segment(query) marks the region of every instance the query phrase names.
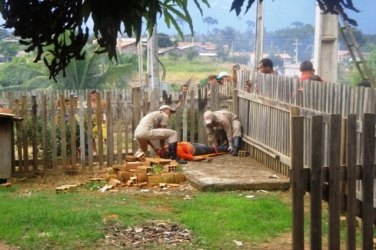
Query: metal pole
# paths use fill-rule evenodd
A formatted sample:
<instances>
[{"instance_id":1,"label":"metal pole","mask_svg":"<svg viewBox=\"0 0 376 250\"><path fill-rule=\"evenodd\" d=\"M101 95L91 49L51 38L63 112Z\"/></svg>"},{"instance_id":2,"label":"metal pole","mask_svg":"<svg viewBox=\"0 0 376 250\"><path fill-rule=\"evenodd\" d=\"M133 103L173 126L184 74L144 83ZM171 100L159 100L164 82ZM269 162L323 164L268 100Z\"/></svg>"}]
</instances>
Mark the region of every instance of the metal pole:
<instances>
[{"instance_id":1,"label":"metal pole","mask_svg":"<svg viewBox=\"0 0 376 250\"><path fill-rule=\"evenodd\" d=\"M257 1L256 18L256 40L254 64L255 71L257 70L258 62L262 59L263 55L263 49L264 29L264 13L263 2L260 2L260 0Z\"/></svg>"}]
</instances>

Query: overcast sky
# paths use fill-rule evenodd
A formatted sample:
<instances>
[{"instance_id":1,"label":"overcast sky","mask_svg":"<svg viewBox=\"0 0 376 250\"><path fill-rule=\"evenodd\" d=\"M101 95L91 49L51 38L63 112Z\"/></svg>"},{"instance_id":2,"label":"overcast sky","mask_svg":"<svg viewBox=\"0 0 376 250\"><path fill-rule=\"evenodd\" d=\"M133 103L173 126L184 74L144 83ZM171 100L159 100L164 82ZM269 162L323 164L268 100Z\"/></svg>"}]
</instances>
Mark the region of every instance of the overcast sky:
<instances>
[{"instance_id":1,"label":"overcast sky","mask_svg":"<svg viewBox=\"0 0 376 250\"><path fill-rule=\"evenodd\" d=\"M271 31L282 28L288 28L294 21L299 21L305 24L315 24L315 11L316 1L312 0L264 0L264 21L266 30ZM212 0L210 1L211 8L204 8L202 17L192 1L189 1L190 7L190 11L194 24L194 30L198 33L206 33L207 29L207 24L203 23L202 18L209 16L214 18L218 21L218 25L209 27L211 31L214 28L223 28L227 26L233 27L240 31L245 31L247 26L246 24L247 20L255 21L256 4L254 4L247 14L244 15L244 11L238 17L234 11L229 12L233 0ZM361 30L366 34L376 34L376 25L374 25L374 21L376 14L376 0L353 0L354 5L361 11L358 13L348 10L346 11L351 17L356 19ZM167 29L162 21L158 27L158 32L173 34L177 31ZM185 33L189 32L187 24L184 28Z\"/></svg>"}]
</instances>

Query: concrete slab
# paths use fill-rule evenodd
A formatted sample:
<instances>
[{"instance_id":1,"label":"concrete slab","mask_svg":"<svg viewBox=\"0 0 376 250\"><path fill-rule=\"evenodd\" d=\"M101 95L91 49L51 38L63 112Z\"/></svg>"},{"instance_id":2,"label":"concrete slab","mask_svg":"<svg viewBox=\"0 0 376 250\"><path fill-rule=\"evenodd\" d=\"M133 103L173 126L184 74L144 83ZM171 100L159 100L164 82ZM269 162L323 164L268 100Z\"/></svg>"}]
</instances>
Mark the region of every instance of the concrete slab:
<instances>
[{"instance_id":1,"label":"concrete slab","mask_svg":"<svg viewBox=\"0 0 376 250\"><path fill-rule=\"evenodd\" d=\"M290 186L290 179L264 166L250 157L234 157L230 155L222 155L220 156L214 157L212 163L202 162L190 162L184 166L184 172L190 182L197 188L203 191L243 190L287 190Z\"/></svg>"}]
</instances>

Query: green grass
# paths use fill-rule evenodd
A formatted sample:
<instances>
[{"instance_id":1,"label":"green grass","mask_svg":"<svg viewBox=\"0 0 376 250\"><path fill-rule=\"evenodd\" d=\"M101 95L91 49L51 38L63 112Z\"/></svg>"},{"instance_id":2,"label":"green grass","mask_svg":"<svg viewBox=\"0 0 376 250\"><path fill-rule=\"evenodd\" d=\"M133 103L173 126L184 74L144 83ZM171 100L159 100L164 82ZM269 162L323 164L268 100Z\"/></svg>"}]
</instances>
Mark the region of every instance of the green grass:
<instances>
[{"instance_id":1,"label":"green grass","mask_svg":"<svg viewBox=\"0 0 376 250\"><path fill-rule=\"evenodd\" d=\"M199 193L190 200L184 200L181 194L159 195L149 195L118 193L101 193L97 191L90 192L82 186L77 192L57 194L53 191L43 191L21 192L17 188L7 189L0 189L1 204L0 209L0 239L11 245L19 246L24 249L58 248L69 249L84 248L88 249L93 248L98 241L104 237L105 218L113 218L110 222L116 222L126 226L141 224L151 220L167 220L172 222L179 223L192 230L196 238L195 245L207 249L234 249L233 239L245 242L261 242L276 236L281 233L291 229L291 216L289 207L272 194L264 195L252 200L239 196L237 192L223 193Z\"/></svg>"},{"instance_id":2,"label":"green grass","mask_svg":"<svg viewBox=\"0 0 376 250\"><path fill-rule=\"evenodd\" d=\"M209 75L213 74L217 74L222 71L226 71L230 73L232 68L231 64L225 64L220 62L216 62L212 60L197 60L189 61L183 58L174 59L167 57L162 57L161 60L164 64L166 68L166 81L173 83L180 83L186 81L192 77L193 82L198 82L203 79L206 79Z\"/></svg>"},{"instance_id":3,"label":"green grass","mask_svg":"<svg viewBox=\"0 0 376 250\"><path fill-rule=\"evenodd\" d=\"M180 221L199 235L204 238L206 244L216 249L220 248L227 249L234 246L232 240L238 240L252 242L261 242L277 236L283 232L289 231L291 227L291 213L289 208L279 200L277 196L271 195L267 195L253 199L247 199L243 196L239 196L235 193L202 193L193 199L187 202L181 202L176 206L181 213Z\"/></svg>"}]
</instances>

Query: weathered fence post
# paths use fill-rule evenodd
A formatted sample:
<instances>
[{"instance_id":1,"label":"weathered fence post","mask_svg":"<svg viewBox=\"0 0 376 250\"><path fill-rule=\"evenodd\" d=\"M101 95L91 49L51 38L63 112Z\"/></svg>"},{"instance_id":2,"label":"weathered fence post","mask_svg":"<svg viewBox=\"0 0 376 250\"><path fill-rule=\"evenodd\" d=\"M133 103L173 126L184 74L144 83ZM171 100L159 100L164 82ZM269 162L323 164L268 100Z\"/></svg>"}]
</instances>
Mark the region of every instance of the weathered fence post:
<instances>
[{"instance_id":1,"label":"weathered fence post","mask_svg":"<svg viewBox=\"0 0 376 250\"><path fill-rule=\"evenodd\" d=\"M111 92L107 91L106 94L106 112L107 120L106 118L107 126L107 166L112 166L114 161L114 140L113 117L111 97Z\"/></svg>"},{"instance_id":2,"label":"weathered fence post","mask_svg":"<svg viewBox=\"0 0 376 250\"><path fill-rule=\"evenodd\" d=\"M70 131L70 143L71 155L70 160L72 168L72 169L76 168L76 161L77 157L76 152L77 154L76 135L76 121L75 117L76 111L74 96L71 94L69 97L69 111Z\"/></svg>"},{"instance_id":3,"label":"weathered fence post","mask_svg":"<svg viewBox=\"0 0 376 250\"><path fill-rule=\"evenodd\" d=\"M56 98L53 98L57 96L51 96L50 103L50 107L51 113L50 117L51 127L51 152L52 168L55 169L57 168L57 138L56 127L57 129L56 123L57 119L56 112Z\"/></svg>"},{"instance_id":4,"label":"weathered fence post","mask_svg":"<svg viewBox=\"0 0 376 250\"><path fill-rule=\"evenodd\" d=\"M88 91L86 100L87 106L87 110L86 114L87 118L87 130L88 150L88 160L89 170L92 171L93 169L93 161L94 161L93 157L93 153L94 143L95 143L93 139L93 123L92 116L93 116L92 112L91 97L91 93L89 92Z\"/></svg>"},{"instance_id":5,"label":"weathered fence post","mask_svg":"<svg viewBox=\"0 0 376 250\"><path fill-rule=\"evenodd\" d=\"M96 95L96 116L97 136L97 142L98 148L97 146L98 152L97 152L98 157L99 167L102 168L104 164L104 158L103 154L104 152L103 141L104 143L103 132L102 128L103 118L102 105L101 96L99 92L97 92Z\"/></svg>"},{"instance_id":6,"label":"weathered fence post","mask_svg":"<svg viewBox=\"0 0 376 250\"><path fill-rule=\"evenodd\" d=\"M312 116L311 136L312 140L311 141L311 159L310 190L310 194L311 200L310 204L311 208L310 218L310 245L311 249L322 249L322 186L323 182L322 178L323 156L324 156L323 151L324 146L323 139L324 134L323 131L323 116Z\"/></svg>"},{"instance_id":7,"label":"weathered fence post","mask_svg":"<svg viewBox=\"0 0 376 250\"><path fill-rule=\"evenodd\" d=\"M293 236L292 234L293 248L295 250L299 250L304 249L304 199L305 189L303 180L303 173L304 161L303 157L304 141L304 118L295 116L298 112L298 108L291 108L291 134L290 132L291 140L291 162L292 176L291 180L292 184L292 199L293 207L292 211L293 215Z\"/></svg>"},{"instance_id":8,"label":"weathered fence post","mask_svg":"<svg viewBox=\"0 0 376 250\"><path fill-rule=\"evenodd\" d=\"M205 111L207 103L207 88L205 88L205 93L203 98L202 93L202 88L199 88L198 91L198 142L201 143L207 143L205 130L204 128L203 119L203 115Z\"/></svg>"},{"instance_id":9,"label":"weathered fence post","mask_svg":"<svg viewBox=\"0 0 376 250\"><path fill-rule=\"evenodd\" d=\"M85 132L85 119L83 97L85 97L85 93L84 91L83 95L79 95L78 100L78 112L79 132L80 139L79 143L80 147L80 159L81 167L84 168L86 164L86 158L85 156L87 153L88 148L85 147L89 144L87 144L87 135ZM85 139L86 137L86 141Z\"/></svg>"},{"instance_id":10,"label":"weathered fence post","mask_svg":"<svg viewBox=\"0 0 376 250\"><path fill-rule=\"evenodd\" d=\"M60 132L61 158L61 162L64 169L67 167L67 154L66 135L66 127L65 122L66 124L65 117L65 99L63 94L60 94L59 98L60 102L59 118L60 124Z\"/></svg>"},{"instance_id":11,"label":"weathered fence post","mask_svg":"<svg viewBox=\"0 0 376 250\"><path fill-rule=\"evenodd\" d=\"M235 89L233 91L233 108L232 112L236 114L238 117L239 115L239 102L238 91L239 90Z\"/></svg>"},{"instance_id":12,"label":"weathered fence post","mask_svg":"<svg viewBox=\"0 0 376 250\"><path fill-rule=\"evenodd\" d=\"M123 110L122 96L120 94L117 96L116 109L116 118L115 122L116 138L116 145L117 153L116 162L117 164L121 164L122 162L122 151L123 135L122 131L123 119L123 114L122 110Z\"/></svg>"},{"instance_id":13,"label":"weathered fence post","mask_svg":"<svg viewBox=\"0 0 376 250\"><path fill-rule=\"evenodd\" d=\"M373 210L374 189L374 172L375 150L375 114L365 113L363 116L362 143L363 147L362 168L362 200L363 204L362 211L362 233L363 237L362 241L363 245L363 249L373 249L373 222L374 214Z\"/></svg>"},{"instance_id":14,"label":"weathered fence post","mask_svg":"<svg viewBox=\"0 0 376 250\"><path fill-rule=\"evenodd\" d=\"M42 127L42 140L43 162L43 168L44 170L47 169L47 160L48 156L47 151L48 151L47 142L47 103L46 96L44 93L42 96L41 121L43 122L41 123Z\"/></svg>"},{"instance_id":15,"label":"weathered fence post","mask_svg":"<svg viewBox=\"0 0 376 250\"><path fill-rule=\"evenodd\" d=\"M355 170L356 164L356 115L352 114L347 115L346 136L346 164L347 168L346 191L347 198L346 207L347 215L346 213L347 229L346 248L349 250L356 249L356 168Z\"/></svg>"},{"instance_id":16,"label":"weathered fence post","mask_svg":"<svg viewBox=\"0 0 376 250\"><path fill-rule=\"evenodd\" d=\"M220 109L219 94L219 88L218 83L213 83L215 84L210 84L210 107L211 111L216 111Z\"/></svg>"},{"instance_id":17,"label":"weathered fence post","mask_svg":"<svg viewBox=\"0 0 376 250\"><path fill-rule=\"evenodd\" d=\"M37 136L37 107L36 96L33 95L31 99L32 111L32 154L33 158L32 163L34 172L38 167L38 155Z\"/></svg>"},{"instance_id":18,"label":"weathered fence post","mask_svg":"<svg viewBox=\"0 0 376 250\"><path fill-rule=\"evenodd\" d=\"M195 117L195 94L194 90L191 90L190 95L190 141L191 143L195 142L196 120Z\"/></svg>"},{"instance_id":19,"label":"weathered fence post","mask_svg":"<svg viewBox=\"0 0 376 250\"><path fill-rule=\"evenodd\" d=\"M18 158L19 172L23 172L25 170L24 166L22 148L22 124L21 122L17 122L16 125L16 130L17 136L16 134L17 146L17 154ZM23 116L22 115L20 111L20 104L19 99L16 99L15 102L15 114L19 116Z\"/></svg>"},{"instance_id":20,"label":"weathered fence post","mask_svg":"<svg viewBox=\"0 0 376 250\"><path fill-rule=\"evenodd\" d=\"M133 116L132 123L132 128L133 134L141 118L140 112L141 108L140 106L141 96L141 91L139 87L134 87L136 88L132 88L132 118ZM134 154L136 151L138 147L138 145L133 139L132 148L132 153Z\"/></svg>"},{"instance_id":21,"label":"weathered fence post","mask_svg":"<svg viewBox=\"0 0 376 250\"><path fill-rule=\"evenodd\" d=\"M340 189L340 152L341 144L340 146L341 132L341 115L334 114L330 116L329 133L329 146L330 144L329 153L329 194L329 235L329 249L340 249L340 206L341 202Z\"/></svg>"}]
</instances>

